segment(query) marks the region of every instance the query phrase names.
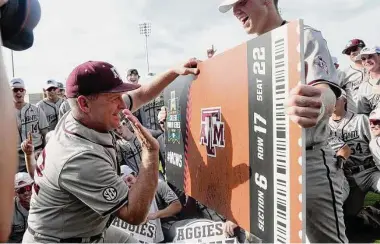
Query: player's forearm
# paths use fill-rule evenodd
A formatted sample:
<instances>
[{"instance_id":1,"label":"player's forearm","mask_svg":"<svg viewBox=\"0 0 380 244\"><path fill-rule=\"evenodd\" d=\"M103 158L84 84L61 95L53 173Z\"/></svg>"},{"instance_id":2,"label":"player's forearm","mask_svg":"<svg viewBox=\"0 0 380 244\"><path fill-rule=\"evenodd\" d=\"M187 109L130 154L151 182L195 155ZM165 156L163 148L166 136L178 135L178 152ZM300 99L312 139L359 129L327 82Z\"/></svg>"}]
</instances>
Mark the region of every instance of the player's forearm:
<instances>
[{"instance_id":1,"label":"player's forearm","mask_svg":"<svg viewBox=\"0 0 380 244\"><path fill-rule=\"evenodd\" d=\"M14 181L14 176L16 172L18 158L15 145L17 145L17 135L16 124L14 118L14 108L12 102L11 90L9 86L2 55L2 48L0 47L0 106L3 115L0 121L0 133L3 140L0 141L0 153L1 157L0 164L0 186L1 184L0 193L1 198L0 205L0 242L6 242L9 236L11 224L11 218L13 213ZM1 40L1 34L0 37L0 45L2 45Z\"/></svg>"},{"instance_id":2,"label":"player's forearm","mask_svg":"<svg viewBox=\"0 0 380 244\"><path fill-rule=\"evenodd\" d=\"M34 173L36 165L35 157L34 153L30 153L32 154L24 154L25 156L25 160L27 171L33 180L34 178Z\"/></svg>"},{"instance_id":3,"label":"player's forearm","mask_svg":"<svg viewBox=\"0 0 380 244\"><path fill-rule=\"evenodd\" d=\"M130 93L131 96L133 101L133 105L132 112L134 112L142 106L158 96L165 88L166 87L178 77L178 74L177 74L171 70L169 70L163 74L157 75L153 81L148 84L144 84L138 89Z\"/></svg>"},{"instance_id":4,"label":"player's forearm","mask_svg":"<svg viewBox=\"0 0 380 244\"><path fill-rule=\"evenodd\" d=\"M165 218L173 216L177 214L181 211L182 207L181 202L180 204L179 200L177 201L172 202L169 206L164 209L160 210L155 214L157 214L157 218Z\"/></svg>"},{"instance_id":5,"label":"player's forearm","mask_svg":"<svg viewBox=\"0 0 380 244\"><path fill-rule=\"evenodd\" d=\"M136 182L130 189L128 199L128 208L127 219L122 219L131 224L138 225L145 221L149 212L150 207L155 195L158 183L158 151L147 153L143 151L142 156L142 160L138 176Z\"/></svg>"}]
</instances>

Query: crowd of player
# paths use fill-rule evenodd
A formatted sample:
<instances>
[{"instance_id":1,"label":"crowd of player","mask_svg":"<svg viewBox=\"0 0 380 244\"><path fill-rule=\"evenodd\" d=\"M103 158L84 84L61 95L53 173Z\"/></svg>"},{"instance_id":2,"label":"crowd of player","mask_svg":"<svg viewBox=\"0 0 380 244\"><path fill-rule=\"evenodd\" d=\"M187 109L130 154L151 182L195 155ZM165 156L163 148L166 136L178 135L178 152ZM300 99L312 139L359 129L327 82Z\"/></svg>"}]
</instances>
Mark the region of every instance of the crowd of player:
<instances>
[{"instance_id":1,"label":"crowd of player","mask_svg":"<svg viewBox=\"0 0 380 244\"><path fill-rule=\"evenodd\" d=\"M338 160L341 164L344 173L343 196L345 215L346 219L357 215L364 205L365 196L369 191L380 193L380 149L379 145L380 127L380 108L379 104L380 92L380 47L366 47L365 41L358 39L352 39L342 52L350 59L351 63L349 67L338 71L338 78L339 84L343 91L341 96L337 100L334 112L329 121L331 132L329 143L335 151Z\"/></svg>"},{"instance_id":2,"label":"crowd of player","mask_svg":"<svg viewBox=\"0 0 380 244\"><path fill-rule=\"evenodd\" d=\"M179 75L198 74L197 60L192 60L159 75L148 85L140 86L137 69L128 70L126 78L129 82L124 83L114 67L106 62L86 62L75 68L66 81L66 85L49 79L44 86L44 99L35 105L24 102L28 78L16 78L11 81L19 141L17 148L19 157L19 171L15 177L15 207L10 242L114 242L149 242L171 242L177 228L196 219L206 219L225 222L224 231L228 236L237 236L240 242L248 239L246 232L214 211L204 206L167 182L165 178L165 126L166 114L161 93L163 89ZM306 85L299 85L292 89L286 106L289 119L306 129L306 237L313 242L346 242L344 216L356 215L363 205L365 194L369 191L379 192L380 164L379 138L380 134L380 47L366 47L362 40L352 39L342 52L350 57L352 64L346 69L336 70L325 40L319 31L307 26L304 30L306 74ZM247 33L261 35L287 23L278 13L278 0L227 0L218 8L222 12L233 11ZM208 51L210 59L215 50Z\"/></svg>"},{"instance_id":3,"label":"crowd of player","mask_svg":"<svg viewBox=\"0 0 380 244\"><path fill-rule=\"evenodd\" d=\"M15 78L11 80L19 137L18 151L19 155L19 173L16 174L15 187L16 196L15 201L15 210L12 227L12 231L9 242L21 242L25 233L28 229L29 206L33 188L38 191L34 180L35 174L42 175L41 171L46 171L45 167L37 166L36 162L60 120L71 110L63 84L51 79L47 81L43 90L44 98L35 105L25 102L26 82L20 78ZM128 233L133 233L140 242L171 242L175 236L177 228L197 219L205 219L225 222L225 232L227 236L237 236L241 242L245 240L245 232L234 224L212 210L207 208L182 192L166 181L165 174L165 160L164 123L165 119L163 107L164 103L162 94L134 112L135 116L153 137L157 138L160 145L159 156L158 154L160 175L155 197L150 207L149 214L143 224L139 226L132 225L117 217L112 221L109 231L113 227L124 230ZM121 177L129 187L136 183L136 178L139 174L142 163L142 147L134 128L126 116L120 113L119 126L115 129L113 134L115 141L117 162L120 166ZM137 86L140 78L137 69L132 69L127 72L126 80ZM134 242L137 240L130 237L127 242ZM124 239L106 239L117 241L127 241ZM74 232L68 232L67 235L74 235ZM29 231L33 231L29 222ZM83 157L80 161L86 161ZM50 221L44 220L50 225ZM118 236L114 232L112 236ZM54 188L53 184L48 186Z\"/></svg>"}]
</instances>

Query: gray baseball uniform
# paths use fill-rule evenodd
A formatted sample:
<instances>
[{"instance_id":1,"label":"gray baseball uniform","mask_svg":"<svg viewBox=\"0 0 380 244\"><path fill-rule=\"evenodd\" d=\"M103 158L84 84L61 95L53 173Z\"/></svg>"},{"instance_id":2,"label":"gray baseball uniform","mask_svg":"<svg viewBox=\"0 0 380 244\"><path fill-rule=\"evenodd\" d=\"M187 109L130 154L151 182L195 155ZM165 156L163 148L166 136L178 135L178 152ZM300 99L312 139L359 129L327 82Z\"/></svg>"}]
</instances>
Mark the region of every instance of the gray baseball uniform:
<instances>
[{"instance_id":1,"label":"gray baseball uniform","mask_svg":"<svg viewBox=\"0 0 380 244\"><path fill-rule=\"evenodd\" d=\"M357 112L360 114L364 114L368 115L375 109L379 106L380 93L378 88L377 85L380 85L380 80L377 80L369 78L361 84L358 90L358 107Z\"/></svg>"},{"instance_id":2,"label":"gray baseball uniform","mask_svg":"<svg viewBox=\"0 0 380 244\"><path fill-rule=\"evenodd\" d=\"M60 99L55 103L48 101L50 100L44 99L42 100L36 104L36 106L43 110L46 116L49 123L49 131L54 130L58 122L58 118L59 112L60 107L64 100L62 98L58 98Z\"/></svg>"},{"instance_id":3,"label":"gray baseball uniform","mask_svg":"<svg viewBox=\"0 0 380 244\"><path fill-rule=\"evenodd\" d=\"M63 115L67 112L71 110L69 103L67 100L64 100L60 106L59 111L59 115L58 119L62 118Z\"/></svg>"},{"instance_id":4,"label":"gray baseball uniform","mask_svg":"<svg viewBox=\"0 0 380 244\"><path fill-rule=\"evenodd\" d=\"M116 160L115 142L113 135L109 133L100 133L86 127L75 120L70 112L63 116L38 160L35 176L35 185L31 200L28 223L30 229L24 237L23 242L41 242L45 241L58 242L63 239L76 237L87 238L100 235L105 232L111 216L128 202L128 187L119 175L120 169Z\"/></svg>"},{"instance_id":5,"label":"gray baseball uniform","mask_svg":"<svg viewBox=\"0 0 380 244\"><path fill-rule=\"evenodd\" d=\"M15 198L15 202L13 218L12 225L11 235L9 237L8 242L11 243L21 243L23 238L23 236L27 228L28 212L28 210L23 207L20 203L18 198Z\"/></svg>"},{"instance_id":6,"label":"gray baseball uniform","mask_svg":"<svg viewBox=\"0 0 380 244\"><path fill-rule=\"evenodd\" d=\"M347 199L350 191L350 187L359 187L362 192L367 192L373 184L374 170L370 169L374 167L372 155L369 146L371 139L369 120L367 116L363 114L354 114L348 111L341 120L335 121L330 117L330 127L334 135L345 142L351 148L351 154L344 166L346 173L346 177L348 181L345 185L345 188L343 192L343 198ZM352 205L355 201L350 201L350 208L358 209L357 204ZM358 203L363 201L357 200Z\"/></svg>"},{"instance_id":7,"label":"gray baseball uniform","mask_svg":"<svg viewBox=\"0 0 380 244\"><path fill-rule=\"evenodd\" d=\"M364 182L368 188L374 191L375 192L380 193L380 137L374 137L370 142L369 146L373 156L373 160L375 164L375 166L367 171L372 172L371 176L372 177L365 182Z\"/></svg>"},{"instance_id":8,"label":"gray baseball uniform","mask_svg":"<svg viewBox=\"0 0 380 244\"><path fill-rule=\"evenodd\" d=\"M357 115L350 112L346 112L345 116L339 121L334 121L331 117L329 123L333 135L339 138L349 146L351 150L351 154L348 160L354 165L360 165L366 160L372 157L369 147L369 143L371 139L371 136L369 124L369 120L367 116L362 114Z\"/></svg>"},{"instance_id":9,"label":"gray baseball uniform","mask_svg":"<svg viewBox=\"0 0 380 244\"><path fill-rule=\"evenodd\" d=\"M330 129L328 124L329 116L324 116L315 127L306 129L306 220L306 234L310 242L348 242L347 238L345 234L345 227L343 215L343 204L342 187L344 179L343 171L338 166L334 157L335 153L327 142L330 135ZM330 84L330 86L337 86L337 75L326 41L320 32L308 26L305 26L304 35L304 57L307 64L308 70L305 83L313 85L324 83Z\"/></svg>"},{"instance_id":10,"label":"gray baseball uniform","mask_svg":"<svg viewBox=\"0 0 380 244\"><path fill-rule=\"evenodd\" d=\"M350 65L349 67L341 71L338 76L339 84L345 91L347 95L347 111L354 113L357 113L358 94L358 90L360 85L366 77L366 73L364 69L355 68Z\"/></svg>"},{"instance_id":11,"label":"gray baseball uniform","mask_svg":"<svg viewBox=\"0 0 380 244\"><path fill-rule=\"evenodd\" d=\"M45 129L49 126L47 119L43 110L31 104L27 103L20 110L16 109L16 118L18 130L19 140L17 147L19 158L19 172L26 172L25 159L23 151L21 149L21 143L27 139L29 131L32 135L32 139L35 150L43 149L44 143L44 139L41 131Z\"/></svg>"},{"instance_id":12,"label":"gray baseball uniform","mask_svg":"<svg viewBox=\"0 0 380 244\"><path fill-rule=\"evenodd\" d=\"M343 141L343 140L336 136L335 137L335 132L334 134L332 130L330 136L328 140L329 144L335 152L336 153L342 148L347 144Z\"/></svg>"}]
</instances>

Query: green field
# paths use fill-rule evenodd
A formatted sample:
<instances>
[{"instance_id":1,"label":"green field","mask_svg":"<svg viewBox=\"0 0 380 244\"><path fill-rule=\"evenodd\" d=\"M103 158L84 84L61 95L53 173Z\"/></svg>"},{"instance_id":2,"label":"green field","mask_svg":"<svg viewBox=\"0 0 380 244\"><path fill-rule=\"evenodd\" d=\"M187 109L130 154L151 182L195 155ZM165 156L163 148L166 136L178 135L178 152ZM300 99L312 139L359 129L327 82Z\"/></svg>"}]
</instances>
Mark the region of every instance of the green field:
<instances>
[{"instance_id":1,"label":"green field","mask_svg":"<svg viewBox=\"0 0 380 244\"><path fill-rule=\"evenodd\" d=\"M369 192L366 196L365 202L365 206L372 205L377 201L380 201L380 194L375 193L371 192Z\"/></svg>"},{"instance_id":2,"label":"green field","mask_svg":"<svg viewBox=\"0 0 380 244\"><path fill-rule=\"evenodd\" d=\"M380 194L372 193L374 192L368 192L365 199L364 206L366 206L373 205L375 202L380 201ZM359 240L362 239L359 236L362 235L358 233L358 237L360 238L356 239L355 237L356 241L354 242L359 243L357 242L363 242ZM375 239L374 243L380 243L380 239L376 240ZM364 238L364 240L369 240L365 238Z\"/></svg>"}]
</instances>

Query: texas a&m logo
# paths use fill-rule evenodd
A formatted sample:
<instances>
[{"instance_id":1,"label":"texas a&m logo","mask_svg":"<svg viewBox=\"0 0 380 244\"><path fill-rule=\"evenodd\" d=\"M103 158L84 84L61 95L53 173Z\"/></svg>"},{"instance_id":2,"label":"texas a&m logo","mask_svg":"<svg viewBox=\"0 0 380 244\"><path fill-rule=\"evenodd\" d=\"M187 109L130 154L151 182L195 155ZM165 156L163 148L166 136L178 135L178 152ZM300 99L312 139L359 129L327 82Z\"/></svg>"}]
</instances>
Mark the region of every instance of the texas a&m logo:
<instances>
[{"instance_id":1,"label":"texas a&m logo","mask_svg":"<svg viewBox=\"0 0 380 244\"><path fill-rule=\"evenodd\" d=\"M224 123L222 120L221 107L216 107L212 108L206 108L201 110L201 130L200 141L201 145L206 145L207 155L212 157L216 157L216 147L225 147L225 142Z\"/></svg>"}]
</instances>

